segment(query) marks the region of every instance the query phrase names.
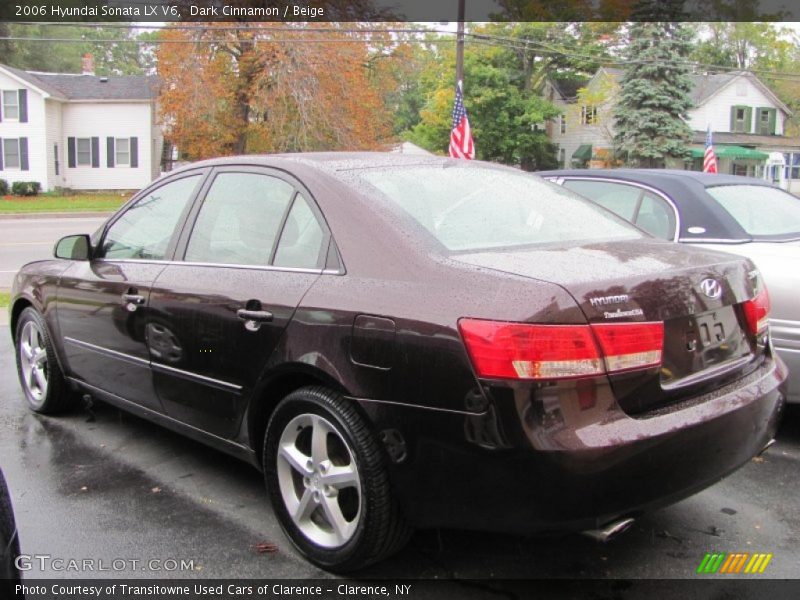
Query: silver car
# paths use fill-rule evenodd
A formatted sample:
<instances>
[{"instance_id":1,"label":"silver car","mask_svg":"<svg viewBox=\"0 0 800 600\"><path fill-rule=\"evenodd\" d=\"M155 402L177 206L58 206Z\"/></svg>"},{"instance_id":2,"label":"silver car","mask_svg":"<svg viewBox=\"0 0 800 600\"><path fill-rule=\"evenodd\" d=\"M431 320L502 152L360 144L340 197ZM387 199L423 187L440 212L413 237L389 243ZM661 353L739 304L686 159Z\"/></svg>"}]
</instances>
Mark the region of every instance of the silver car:
<instances>
[{"instance_id":1,"label":"silver car","mask_svg":"<svg viewBox=\"0 0 800 600\"><path fill-rule=\"evenodd\" d=\"M800 404L800 199L764 180L746 177L675 170L637 169L545 171L537 174L591 199L657 237L743 255L751 259L761 272L768 287L771 304L769 319L774 346L790 369L788 401Z\"/></svg>"}]
</instances>

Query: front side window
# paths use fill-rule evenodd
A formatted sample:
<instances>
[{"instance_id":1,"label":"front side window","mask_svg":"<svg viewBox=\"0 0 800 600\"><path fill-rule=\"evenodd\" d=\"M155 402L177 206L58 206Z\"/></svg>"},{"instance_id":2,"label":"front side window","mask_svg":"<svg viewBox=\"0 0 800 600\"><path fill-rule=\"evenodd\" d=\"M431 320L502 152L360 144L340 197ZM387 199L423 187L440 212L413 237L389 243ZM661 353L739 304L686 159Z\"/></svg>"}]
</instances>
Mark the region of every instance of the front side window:
<instances>
[{"instance_id":1,"label":"front side window","mask_svg":"<svg viewBox=\"0 0 800 600\"><path fill-rule=\"evenodd\" d=\"M77 165L80 166L92 166L92 147L91 138L77 138L76 143Z\"/></svg>"},{"instance_id":2,"label":"front side window","mask_svg":"<svg viewBox=\"0 0 800 600\"><path fill-rule=\"evenodd\" d=\"M706 189L709 195L731 215L748 235L754 238L777 241L800 238L800 199L780 189L762 186L744 185L713 186Z\"/></svg>"},{"instance_id":3,"label":"front side window","mask_svg":"<svg viewBox=\"0 0 800 600\"><path fill-rule=\"evenodd\" d=\"M3 141L3 164L5 168L19 169L21 165L20 158L20 152L19 139L13 138L5 138Z\"/></svg>"},{"instance_id":4,"label":"front side window","mask_svg":"<svg viewBox=\"0 0 800 600\"><path fill-rule=\"evenodd\" d=\"M130 165L130 138L116 138L115 143L115 164L119 166L126 166Z\"/></svg>"},{"instance_id":5,"label":"front side window","mask_svg":"<svg viewBox=\"0 0 800 600\"><path fill-rule=\"evenodd\" d=\"M2 118L9 120L19 120L19 93L16 89L10 91L6 90L2 92L2 99L3 107Z\"/></svg>"},{"instance_id":6,"label":"front side window","mask_svg":"<svg viewBox=\"0 0 800 600\"><path fill-rule=\"evenodd\" d=\"M181 216L184 211L201 176L198 174L167 183L150 192L125 211L108 229L100 248L99 256L111 259L138 259L163 260Z\"/></svg>"},{"instance_id":7,"label":"front side window","mask_svg":"<svg viewBox=\"0 0 800 600\"><path fill-rule=\"evenodd\" d=\"M185 256L185 261L221 264L265 266L269 264L273 247L294 194L293 186L279 178L257 173L221 173L215 177L214 181L206 196L190 237Z\"/></svg>"},{"instance_id":8,"label":"front side window","mask_svg":"<svg viewBox=\"0 0 800 600\"><path fill-rule=\"evenodd\" d=\"M454 252L575 241L640 239L644 234L606 210L566 189L526 174L482 167L452 167L417 166L362 170L356 175L382 193L393 205L398 206L447 249Z\"/></svg>"}]
</instances>

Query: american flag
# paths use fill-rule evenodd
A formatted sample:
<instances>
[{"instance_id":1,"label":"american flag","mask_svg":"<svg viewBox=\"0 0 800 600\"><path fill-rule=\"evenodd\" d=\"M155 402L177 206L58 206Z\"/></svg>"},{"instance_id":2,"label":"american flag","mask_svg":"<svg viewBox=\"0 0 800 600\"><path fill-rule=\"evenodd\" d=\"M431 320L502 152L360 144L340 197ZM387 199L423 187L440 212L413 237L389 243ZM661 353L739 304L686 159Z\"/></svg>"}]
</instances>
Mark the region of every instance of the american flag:
<instances>
[{"instance_id":1,"label":"american flag","mask_svg":"<svg viewBox=\"0 0 800 600\"><path fill-rule=\"evenodd\" d=\"M708 173L717 173L717 158L714 151L711 130L709 125L707 130L707 134L705 142L705 149L703 167L703 172Z\"/></svg>"},{"instance_id":2,"label":"american flag","mask_svg":"<svg viewBox=\"0 0 800 600\"><path fill-rule=\"evenodd\" d=\"M449 155L454 158L474 159L475 155L473 139L466 110L463 103L462 88L460 80L456 90L456 96L452 114L452 126L449 150Z\"/></svg>"}]
</instances>

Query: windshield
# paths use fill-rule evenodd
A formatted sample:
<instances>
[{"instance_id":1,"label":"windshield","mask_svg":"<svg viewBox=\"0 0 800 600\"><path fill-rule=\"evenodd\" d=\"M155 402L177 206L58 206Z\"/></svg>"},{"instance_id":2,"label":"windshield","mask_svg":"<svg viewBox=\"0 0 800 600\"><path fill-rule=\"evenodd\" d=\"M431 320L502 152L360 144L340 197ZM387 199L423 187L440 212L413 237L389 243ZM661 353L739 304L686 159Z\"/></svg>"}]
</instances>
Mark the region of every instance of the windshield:
<instances>
[{"instance_id":1,"label":"windshield","mask_svg":"<svg viewBox=\"0 0 800 600\"><path fill-rule=\"evenodd\" d=\"M461 251L574 241L635 239L645 237L642 233L609 211L569 191L526 174L488 168L433 167L421 166L362 171L357 174L399 206L449 250Z\"/></svg>"},{"instance_id":2,"label":"windshield","mask_svg":"<svg viewBox=\"0 0 800 600\"><path fill-rule=\"evenodd\" d=\"M780 189L762 186L748 185L713 186L706 190L738 223L750 237L772 240L793 239L800 237L800 199Z\"/></svg>"}]
</instances>

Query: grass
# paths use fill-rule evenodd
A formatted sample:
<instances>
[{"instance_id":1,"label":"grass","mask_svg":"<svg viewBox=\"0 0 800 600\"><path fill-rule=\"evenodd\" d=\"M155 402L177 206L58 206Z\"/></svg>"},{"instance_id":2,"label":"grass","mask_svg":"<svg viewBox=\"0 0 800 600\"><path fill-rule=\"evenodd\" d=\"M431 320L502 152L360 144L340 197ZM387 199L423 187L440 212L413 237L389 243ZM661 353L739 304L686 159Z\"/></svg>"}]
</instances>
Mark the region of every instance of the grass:
<instances>
[{"instance_id":1,"label":"grass","mask_svg":"<svg viewBox=\"0 0 800 600\"><path fill-rule=\"evenodd\" d=\"M8 306L9 305L10 297L10 293L8 292L4 292L0 291L0 308L3 308Z\"/></svg>"},{"instance_id":2,"label":"grass","mask_svg":"<svg viewBox=\"0 0 800 600\"><path fill-rule=\"evenodd\" d=\"M109 194L80 194L64 196L62 195L46 194L30 197L4 196L0 198L0 214L51 212L111 212L115 210L130 198L131 194L107 193Z\"/></svg>"}]
</instances>

